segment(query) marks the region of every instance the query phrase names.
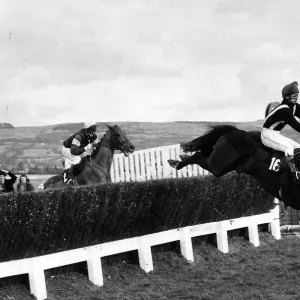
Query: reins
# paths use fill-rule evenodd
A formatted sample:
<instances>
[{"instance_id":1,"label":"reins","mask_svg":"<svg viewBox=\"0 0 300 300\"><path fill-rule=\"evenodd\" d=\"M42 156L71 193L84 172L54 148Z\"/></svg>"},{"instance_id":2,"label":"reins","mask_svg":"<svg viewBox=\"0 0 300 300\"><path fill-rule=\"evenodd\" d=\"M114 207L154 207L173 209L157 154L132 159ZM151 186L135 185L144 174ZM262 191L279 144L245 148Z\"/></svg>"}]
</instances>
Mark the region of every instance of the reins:
<instances>
[{"instance_id":1,"label":"reins","mask_svg":"<svg viewBox=\"0 0 300 300\"><path fill-rule=\"evenodd\" d=\"M97 169L101 171L100 167L98 167L98 166L93 164L92 162L91 155L89 155L89 160L86 160L88 164L90 164L92 167Z\"/></svg>"},{"instance_id":2,"label":"reins","mask_svg":"<svg viewBox=\"0 0 300 300\"><path fill-rule=\"evenodd\" d=\"M101 147L106 147L110 148L114 151L115 150L121 150L119 151L124 152L124 145L130 140L126 139L125 140L121 142L119 140L119 144L120 144L118 147L114 146L111 145L111 141L107 146L103 146ZM87 162L88 163L94 168L101 170L98 166L93 164L92 161L92 154L90 154L89 157L90 158L86 160ZM102 138L99 144L97 152L100 148L100 144L103 138ZM113 137L117 136L113 133L111 133Z\"/></svg>"}]
</instances>

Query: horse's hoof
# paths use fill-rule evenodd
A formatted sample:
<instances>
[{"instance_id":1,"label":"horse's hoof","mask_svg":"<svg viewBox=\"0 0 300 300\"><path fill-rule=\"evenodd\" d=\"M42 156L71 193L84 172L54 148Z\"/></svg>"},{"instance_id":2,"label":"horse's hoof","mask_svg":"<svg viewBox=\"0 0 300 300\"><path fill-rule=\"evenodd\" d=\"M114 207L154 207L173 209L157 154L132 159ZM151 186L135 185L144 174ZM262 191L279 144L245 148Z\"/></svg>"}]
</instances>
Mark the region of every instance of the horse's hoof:
<instances>
[{"instance_id":1,"label":"horse's hoof","mask_svg":"<svg viewBox=\"0 0 300 300\"><path fill-rule=\"evenodd\" d=\"M188 159L189 157L190 159L190 155L184 154L180 155L179 154L179 158L183 161Z\"/></svg>"},{"instance_id":2,"label":"horse's hoof","mask_svg":"<svg viewBox=\"0 0 300 300\"><path fill-rule=\"evenodd\" d=\"M173 168L177 169L177 167L179 163L179 161L177 160L170 160L172 159L168 160L169 165Z\"/></svg>"}]
</instances>

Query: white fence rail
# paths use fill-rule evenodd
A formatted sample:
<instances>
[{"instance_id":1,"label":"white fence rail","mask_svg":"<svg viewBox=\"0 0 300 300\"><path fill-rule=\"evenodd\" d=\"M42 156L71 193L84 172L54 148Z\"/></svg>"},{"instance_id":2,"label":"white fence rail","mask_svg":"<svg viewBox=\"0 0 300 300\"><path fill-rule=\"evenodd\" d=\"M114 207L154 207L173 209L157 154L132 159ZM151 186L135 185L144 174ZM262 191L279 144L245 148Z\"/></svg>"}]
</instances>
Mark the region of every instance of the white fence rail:
<instances>
[{"instance_id":1,"label":"white fence rail","mask_svg":"<svg viewBox=\"0 0 300 300\"><path fill-rule=\"evenodd\" d=\"M167 161L169 159L178 159L180 154L184 154L179 144L177 145L173 145L136 151L127 157L122 154L115 154L111 170L111 177L113 182L143 181L146 180L166 178L176 178L196 176L209 174L209 172L196 165L190 165L178 171L173 168L171 168Z\"/></svg>"},{"instance_id":2,"label":"white fence rail","mask_svg":"<svg viewBox=\"0 0 300 300\"><path fill-rule=\"evenodd\" d=\"M206 235L215 233L217 238L217 248L224 253L229 252L227 232L230 230L247 227L249 235L249 240L255 247L259 246L259 242L258 225L269 223L271 234L277 239L281 238L279 218L279 204L275 208L268 213L246 217L185 227L128 239L120 240L72 250L31 258L17 260L0 263L0 278L27 273L29 275L30 291L38 300L42 300L47 298L46 284L44 272L47 269L53 268L85 261L87 262L89 280L99 286L103 286L103 276L101 262L101 258L107 256L134 250L138 251L140 266L145 272L149 272L153 270L153 263L151 251L151 246L162 244L175 241L180 241L181 254L189 261L194 262L192 243L192 237Z\"/></svg>"}]
</instances>

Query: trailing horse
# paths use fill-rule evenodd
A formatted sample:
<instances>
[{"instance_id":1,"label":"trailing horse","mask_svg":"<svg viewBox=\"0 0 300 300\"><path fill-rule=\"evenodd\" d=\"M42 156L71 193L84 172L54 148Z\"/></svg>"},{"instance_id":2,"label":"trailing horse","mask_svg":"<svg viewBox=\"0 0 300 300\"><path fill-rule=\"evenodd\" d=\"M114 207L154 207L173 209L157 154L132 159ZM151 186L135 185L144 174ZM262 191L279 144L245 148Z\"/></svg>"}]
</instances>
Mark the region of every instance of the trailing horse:
<instances>
[{"instance_id":1,"label":"trailing horse","mask_svg":"<svg viewBox=\"0 0 300 300\"><path fill-rule=\"evenodd\" d=\"M197 164L217 177L221 177L227 173L233 171L248 174L258 180L263 188L272 195L285 203L285 206L289 206L296 209L300 209L300 187L299 182L294 181L289 168L286 164L283 152L276 151L263 145L260 138L260 132L256 131L247 132L230 125L218 125L212 127L208 132L190 142L181 144L181 148L186 152L191 152L198 151L191 155L182 155L181 160L168 160L170 166L178 170L190 164ZM295 154L296 164L298 168L300 164L300 152Z\"/></svg>"},{"instance_id":2,"label":"trailing horse","mask_svg":"<svg viewBox=\"0 0 300 300\"><path fill-rule=\"evenodd\" d=\"M95 184L99 184L112 183L110 174L111 166L113 160L114 150L120 150L126 156L134 152L135 147L129 140L123 130L119 126L115 125L111 126L107 125L108 129L95 150L92 155L84 158L80 164L74 166L75 184L80 185ZM46 189L49 188L63 186L62 175L55 175L47 180L40 188Z\"/></svg>"}]
</instances>

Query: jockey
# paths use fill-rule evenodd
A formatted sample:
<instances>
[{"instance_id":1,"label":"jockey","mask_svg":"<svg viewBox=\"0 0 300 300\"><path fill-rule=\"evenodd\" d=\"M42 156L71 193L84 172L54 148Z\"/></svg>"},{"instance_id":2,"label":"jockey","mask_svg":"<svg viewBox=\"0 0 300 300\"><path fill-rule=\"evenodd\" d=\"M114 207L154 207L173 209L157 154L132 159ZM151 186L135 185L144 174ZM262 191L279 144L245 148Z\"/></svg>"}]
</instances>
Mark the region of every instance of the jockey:
<instances>
[{"instance_id":1,"label":"jockey","mask_svg":"<svg viewBox=\"0 0 300 300\"><path fill-rule=\"evenodd\" d=\"M82 158L91 155L96 146L99 142L96 132L97 124L96 122L84 122L84 128L72 135L67 139L63 143L62 154L64 161L63 182L67 184L74 184L73 177L73 166L78 164L81 162Z\"/></svg>"},{"instance_id":2,"label":"jockey","mask_svg":"<svg viewBox=\"0 0 300 300\"><path fill-rule=\"evenodd\" d=\"M300 173L295 164L294 157L294 151L296 148L300 148L300 144L280 134L280 131L287 125L291 126L295 130L300 133L300 123L296 120L295 116L300 118L300 106L297 102L299 93L298 82L295 81L283 87L282 91L282 95L283 99L280 105L271 111L267 116L264 122L263 127L261 134L261 140L264 145L274 149L285 153L285 157L288 164L295 179L298 180L300 179Z\"/></svg>"}]
</instances>

